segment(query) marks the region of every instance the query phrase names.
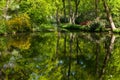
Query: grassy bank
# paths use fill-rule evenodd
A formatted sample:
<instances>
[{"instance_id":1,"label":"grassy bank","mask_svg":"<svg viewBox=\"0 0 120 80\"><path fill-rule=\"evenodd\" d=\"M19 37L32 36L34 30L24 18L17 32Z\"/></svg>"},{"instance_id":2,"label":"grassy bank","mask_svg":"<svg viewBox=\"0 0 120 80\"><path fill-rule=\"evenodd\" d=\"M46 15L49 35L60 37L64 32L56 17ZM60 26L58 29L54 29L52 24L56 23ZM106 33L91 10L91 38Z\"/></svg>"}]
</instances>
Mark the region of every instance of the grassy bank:
<instances>
[{"instance_id":1,"label":"grassy bank","mask_svg":"<svg viewBox=\"0 0 120 80\"><path fill-rule=\"evenodd\" d=\"M63 29L66 29L70 31L82 31L95 32L105 32L110 30L106 28L101 26L98 24L87 25L83 25L71 24L62 24L59 26Z\"/></svg>"}]
</instances>

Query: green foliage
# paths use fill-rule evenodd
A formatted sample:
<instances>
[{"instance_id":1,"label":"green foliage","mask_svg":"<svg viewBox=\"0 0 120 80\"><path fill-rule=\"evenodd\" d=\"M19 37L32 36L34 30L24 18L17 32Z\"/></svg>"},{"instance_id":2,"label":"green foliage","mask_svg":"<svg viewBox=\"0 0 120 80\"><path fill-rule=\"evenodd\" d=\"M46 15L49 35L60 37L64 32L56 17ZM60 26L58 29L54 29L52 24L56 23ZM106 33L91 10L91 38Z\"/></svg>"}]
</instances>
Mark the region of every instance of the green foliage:
<instances>
[{"instance_id":1,"label":"green foliage","mask_svg":"<svg viewBox=\"0 0 120 80\"><path fill-rule=\"evenodd\" d=\"M94 2L93 0L86 0L88 1L81 0L79 6L80 8L78 10L80 18L81 19L83 19L83 21L86 20L93 20L95 17L94 5L95 7Z\"/></svg>"},{"instance_id":2,"label":"green foliage","mask_svg":"<svg viewBox=\"0 0 120 80\"><path fill-rule=\"evenodd\" d=\"M20 79L22 76L22 79L27 80L37 80L35 79L42 80L64 80L68 79L68 74L72 75L69 75L69 79L76 80L82 79L83 80L99 80L99 76L102 75L101 79L107 80L109 79L114 80L119 80L120 62L118 59L120 58L119 55L120 50L119 49L120 45L119 44L120 40L119 38L120 36L117 37L114 43L110 41L112 40L109 34L104 33L93 33L73 32L68 32L62 33L58 32L52 33L54 32L48 33L41 32L40 34L35 34L35 33L29 36L28 34L26 35L16 35L6 36L0 37L0 50L1 54L0 58L1 64L0 64L2 76L5 78L16 80ZM110 56L106 56L109 51L111 48L110 45L111 44L115 46L112 49L113 50L110 54ZM108 62L103 62L106 61L106 57L110 57L109 58ZM30 43L30 45L27 49L25 46L29 45ZM104 73L101 72L104 70ZM98 74L95 73L98 72Z\"/></svg>"},{"instance_id":3,"label":"green foliage","mask_svg":"<svg viewBox=\"0 0 120 80\"><path fill-rule=\"evenodd\" d=\"M4 8L6 1L4 0L0 0L0 18L2 14L3 16L3 12L2 9Z\"/></svg>"},{"instance_id":4,"label":"green foliage","mask_svg":"<svg viewBox=\"0 0 120 80\"><path fill-rule=\"evenodd\" d=\"M30 48L31 42L30 44L30 39L29 35L23 35L25 36L20 37L22 36L12 36L15 38L10 38L8 45L8 47L13 46L22 50L26 50Z\"/></svg>"},{"instance_id":5,"label":"green foliage","mask_svg":"<svg viewBox=\"0 0 120 80\"><path fill-rule=\"evenodd\" d=\"M22 31L32 30L31 29L30 17L26 14L21 14L17 16L16 16L13 18L7 21L7 25L10 31L20 32L19 31L21 32Z\"/></svg>"},{"instance_id":6,"label":"green foliage","mask_svg":"<svg viewBox=\"0 0 120 80\"><path fill-rule=\"evenodd\" d=\"M120 28L120 21L119 23L120 18L119 17L115 17L114 20L115 24L117 28Z\"/></svg>"},{"instance_id":7,"label":"green foliage","mask_svg":"<svg viewBox=\"0 0 120 80\"><path fill-rule=\"evenodd\" d=\"M105 79L109 78L111 80L119 80L120 74L119 76L120 70L120 60L119 62L120 55L119 57L120 53L119 55L120 49L119 50L120 45L119 44L120 40L120 36L118 35L113 35L116 39L114 44L114 48L111 54L111 56L107 66L106 75Z\"/></svg>"},{"instance_id":8,"label":"green foliage","mask_svg":"<svg viewBox=\"0 0 120 80\"><path fill-rule=\"evenodd\" d=\"M66 29L70 31L80 31L78 30L85 31L89 31L90 27L89 29L89 26L84 26L73 24L75 25L71 24L68 24L64 25L65 24L61 25L61 27Z\"/></svg>"},{"instance_id":9,"label":"green foliage","mask_svg":"<svg viewBox=\"0 0 120 80\"><path fill-rule=\"evenodd\" d=\"M37 26L38 26L39 29L39 25L43 24L47 24L55 22L57 16L61 23L68 23L68 20L70 16L74 20L75 17L75 23L80 24L80 22L83 22L87 20L93 21L96 17L95 8L95 1L91 0L86 0L88 1L82 0L80 0L80 2L78 5L74 3L76 2L74 1L79 1L79 0L71 0L70 4L68 3L70 2L65 0L65 5L63 4L63 0L31 0L12 0L8 1L8 3L4 0L0 0L0 19L7 17L12 17L12 19L13 19L15 15L19 15L23 13L28 14L29 18L30 16L31 25L32 27ZM120 26L119 22L120 18L119 19L120 15L119 11L120 7L120 1L118 0L108 0L106 1L110 9L110 11L112 15L114 21L117 27L119 27ZM105 10L104 10L102 1L99 1L98 5L97 3L98 9L98 16L101 20L102 18L106 19ZM78 6L78 10L77 15L75 15L76 11L76 6ZM99 26L100 25L95 23L93 26L95 25ZM102 28L98 27L101 28L95 31L98 31ZM62 16L66 16L66 20L64 17ZM71 11L70 15L69 12L69 11ZM68 9L71 8L71 10ZM4 31L3 29L2 33ZM17 30L20 31L22 30ZM71 7L70 5L71 3ZM57 13L58 11L58 15ZM9 6L6 6L7 5ZM43 27L44 29L44 26Z\"/></svg>"},{"instance_id":10,"label":"green foliage","mask_svg":"<svg viewBox=\"0 0 120 80\"><path fill-rule=\"evenodd\" d=\"M93 22L92 22L88 25L79 25L73 24L75 25L71 24L65 24L61 25L61 27L71 31L74 30L88 31L95 32L99 32L106 31L105 26L105 22L103 21L95 21Z\"/></svg>"},{"instance_id":11,"label":"green foliage","mask_svg":"<svg viewBox=\"0 0 120 80\"><path fill-rule=\"evenodd\" d=\"M28 13L30 17L32 22L38 25L42 24L43 23L47 23L50 15L52 11L53 7L52 8L51 4L44 0L37 0L35 1L29 0L27 1L22 1L20 5L21 9L21 11L26 12Z\"/></svg>"},{"instance_id":12,"label":"green foliage","mask_svg":"<svg viewBox=\"0 0 120 80\"><path fill-rule=\"evenodd\" d=\"M111 12L111 13L113 17L113 19L115 23L116 27L120 27L120 22L119 24L120 16L120 8L119 4L120 6L120 1L118 0L111 0L109 1L108 1Z\"/></svg>"},{"instance_id":13,"label":"green foliage","mask_svg":"<svg viewBox=\"0 0 120 80\"><path fill-rule=\"evenodd\" d=\"M120 28L118 28L113 31L115 33L120 33Z\"/></svg>"},{"instance_id":14,"label":"green foliage","mask_svg":"<svg viewBox=\"0 0 120 80\"><path fill-rule=\"evenodd\" d=\"M60 20L61 23L68 23L68 21L69 23L68 18L61 17Z\"/></svg>"},{"instance_id":15,"label":"green foliage","mask_svg":"<svg viewBox=\"0 0 120 80\"><path fill-rule=\"evenodd\" d=\"M101 20L100 21L96 21L92 22L92 24L90 26L90 31L94 32L95 31L101 31L99 32L104 31L105 31L105 22Z\"/></svg>"},{"instance_id":16,"label":"green foliage","mask_svg":"<svg viewBox=\"0 0 120 80\"><path fill-rule=\"evenodd\" d=\"M75 24L81 24L79 23L85 20L81 17L83 16L78 16L75 20Z\"/></svg>"},{"instance_id":17,"label":"green foliage","mask_svg":"<svg viewBox=\"0 0 120 80\"><path fill-rule=\"evenodd\" d=\"M0 20L0 34L3 34L7 32L7 29L5 20Z\"/></svg>"}]
</instances>

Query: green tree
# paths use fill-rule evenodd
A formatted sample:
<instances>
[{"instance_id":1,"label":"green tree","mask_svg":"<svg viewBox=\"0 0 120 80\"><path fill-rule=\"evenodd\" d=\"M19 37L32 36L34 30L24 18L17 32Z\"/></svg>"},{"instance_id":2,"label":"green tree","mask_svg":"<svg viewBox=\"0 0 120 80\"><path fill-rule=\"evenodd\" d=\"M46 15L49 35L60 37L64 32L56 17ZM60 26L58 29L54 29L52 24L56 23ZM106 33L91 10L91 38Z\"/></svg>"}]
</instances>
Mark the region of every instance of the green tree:
<instances>
[{"instance_id":1,"label":"green tree","mask_svg":"<svg viewBox=\"0 0 120 80\"><path fill-rule=\"evenodd\" d=\"M115 25L110 12L107 2L105 0L101 0L103 1L103 3L107 16L108 19L112 30L113 32L116 28Z\"/></svg>"}]
</instances>

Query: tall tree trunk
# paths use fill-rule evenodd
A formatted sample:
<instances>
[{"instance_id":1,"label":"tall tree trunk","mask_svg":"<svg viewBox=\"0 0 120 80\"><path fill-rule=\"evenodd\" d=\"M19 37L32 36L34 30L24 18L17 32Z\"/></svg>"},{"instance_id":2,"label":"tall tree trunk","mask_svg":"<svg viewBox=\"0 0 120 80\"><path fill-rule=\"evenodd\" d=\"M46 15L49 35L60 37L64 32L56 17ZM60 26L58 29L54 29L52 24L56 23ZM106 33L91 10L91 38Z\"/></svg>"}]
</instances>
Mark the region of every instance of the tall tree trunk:
<instances>
[{"instance_id":1,"label":"tall tree trunk","mask_svg":"<svg viewBox=\"0 0 120 80\"><path fill-rule=\"evenodd\" d=\"M6 5L4 11L4 17L6 21L7 19L7 14L9 6L10 0L6 0Z\"/></svg>"},{"instance_id":2,"label":"tall tree trunk","mask_svg":"<svg viewBox=\"0 0 120 80\"><path fill-rule=\"evenodd\" d=\"M68 73L68 80L70 80L71 70L71 63L72 51L72 47L73 39L73 35L74 34L70 33L70 49L69 60Z\"/></svg>"},{"instance_id":3,"label":"tall tree trunk","mask_svg":"<svg viewBox=\"0 0 120 80\"><path fill-rule=\"evenodd\" d=\"M95 9L96 19L98 19L98 4L99 0L95 0Z\"/></svg>"},{"instance_id":4,"label":"tall tree trunk","mask_svg":"<svg viewBox=\"0 0 120 80\"><path fill-rule=\"evenodd\" d=\"M111 27L111 29L113 32L116 28L111 15L109 9L109 8L105 0L101 0L103 1L103 3L107 16L108 19Z\"/></svg>"},{"instance_id":5,"label":"tall tree trunk","mask_svg":"<svg viewBox=\"0 0 120 80\"><path fill-rule=\"evenodd\" d=\"M63 4L64 15L65 23L67 21L66 18L66 8L65 4L66 6L65 0L62 0Z\"/></svg>"},{"instance_id":6,"label":"tall tree trunk","mask_svg":"<svg viewBox=\"0 0 120 80\"><path fill-rule=\"evenodd\" d=\"M75 20L78 16L78 8L80 1L81 0L74 0L75 6L75 15L74 13L72 17L73 23L74 25L75 21Z\"/></svg>"},{"instance_id":7,"label":"tall tree trunk","mask_svg":"<svg viewBox=\"0 0 120 80\"><path fill-rule=\"evenodd\" d=\"M97 41L96 44L96 61L95 65L96 69L96 74L98 77L99 69L98 71L99 63L98 65L99 61L99 55L100 49L100 45Z\"/></svg>"},{"instance_id":8,"label":"tall tree trunk","mask_svg":"<svg viewBox=\"0 0 120 80\"><path fill-rule=\"evenodd\" d=\"M69 10L69 23L72 23L72 13L71 4L71 0L68 0Z\"/></svg>"},{"instance_id":9,"label":"tall tree trunk","mask_svg":"<svg viewBox=\"0 0 120 80\"><path fill-rule=\"evenodd\" d=\"M76 37L76 48L77 56L76 54L77 61L76 59L77 63L78 65L79 63L79 56L78 58L79 54L78 52L79 50L79 45L78 34Z\"/></svg>"},{"instance_id":10,"label":"tall tree trunk","mask_svg":"<svg viewBox=\"0 0 120 80\"><path fill-rule=\"evenodd\" d=\"M103 64L101 71L99 76L100 80L103 80L103 76L105 76L103 74L105 73L107 62L109 61L111 53L114 47L114 43L116 38L112 33L109 46L106 45L106 49L107 47L106 52L106 53Z\"/></svg>"},{"instance_id":11,"label":"tall tree trunk","mask_svg":"<svg viewBox=\"0 0 120 80\"><path fill-rule=\"evenodd\" d=\"M55 58L59 57L58 56L59 46L60 36L60 32L58 30L58 33L56 43L56 54Z\"/></svg>"},{"instance_id":12,"label":"tall tree trunk","mask_svg":"<svg viewBox=\"0 0 120 80\"><path fill-rule=\"evenodd\" d=\"M57 6L56 14L56 18L57 26L58 26L60 22L59 19L59 8Z\"/></svg>"},{"instance_id":13,"label":"tall tree trunk","mask_svg":"<svg viewBox=\"0 0 120 80\"><path fill-rule=\"evenodd\" d=\"M78 8L80 1L81 0L75 0L75 17L79 16L78 15Z\"/></svg>"},{"instance_id":14,"label":"tall tree trunk","mask_svg":"<svg viewBox=\"0 0 120 80\"><path fill-rule=\"evenodd\" d=\"M64 36L64 54L66 54L66 47L67 35L65 31Z\"/></svg>"},{"instance_id":15,"label":"tall tree trunk","mask_svg":"<svg viewBox=\"0 0 120 80\"><path fill-rule=\"evenodd\" d=\"M56 21L58 28L56 29L59 29L60 20L59 11L59 5L56 1L55 5L56 7ZM59 1L60 1L61 0L59 0Z\"/></svg>"}]
</instances>

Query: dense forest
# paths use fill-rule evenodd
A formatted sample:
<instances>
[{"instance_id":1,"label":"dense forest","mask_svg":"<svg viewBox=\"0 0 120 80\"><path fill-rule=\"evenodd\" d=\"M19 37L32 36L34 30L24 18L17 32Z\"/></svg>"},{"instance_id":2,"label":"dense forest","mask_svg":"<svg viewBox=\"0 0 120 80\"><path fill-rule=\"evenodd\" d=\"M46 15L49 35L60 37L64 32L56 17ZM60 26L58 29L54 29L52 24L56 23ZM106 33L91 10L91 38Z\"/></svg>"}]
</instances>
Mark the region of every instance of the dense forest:
<instances>
[{"instance_id":1,"label":"dense forest","mask_svg":"<svg viewBox=\"0 0 120 80\"><path fill-rule=\"evenodd\" d=\"M118 0L76 0L0 0L0 32L1 34L6 33L12 33L28 31L38 31L46 29L52 29L56 28L52 26L58 26L60 27L71 30L74 29L76 29L88 31L104 31L108 30L118 32L120 31L118 28L120 27L119 21L120 19L120 1Z\"/></svg>"}]
</instances>

